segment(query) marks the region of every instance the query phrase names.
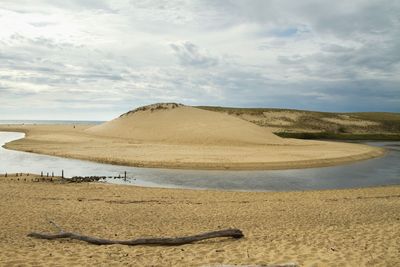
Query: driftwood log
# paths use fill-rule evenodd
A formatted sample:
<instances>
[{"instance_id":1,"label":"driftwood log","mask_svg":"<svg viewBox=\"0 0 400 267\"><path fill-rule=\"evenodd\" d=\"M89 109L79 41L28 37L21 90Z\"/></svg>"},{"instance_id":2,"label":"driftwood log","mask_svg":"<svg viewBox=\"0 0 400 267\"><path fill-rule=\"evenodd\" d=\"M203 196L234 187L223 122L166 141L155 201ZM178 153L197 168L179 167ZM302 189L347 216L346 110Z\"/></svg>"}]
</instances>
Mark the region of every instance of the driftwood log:
<instances>
[{"instance_id":1,"label":"driftwood log","mask_svg":"<svg viewBox=\"0 0 400 267\"><path fill-rule=\"evenodd\" d=\"M46 233L32 232L27 235L34 238L50 240L66 238L78 240L97 245L108 245L117 244L133 246L140 245L149 245L172 246L177 246L197 242L203 240L212 238L227 237L231 237L237 239L244 237L242 231L238 229L228 229L215 231L194 235L182 237L175 237L147 238L143 238L127 240L112 240L88 236L75 233L71 232L66 232L60 227L52 221L49 221L60 231L57 233Z\"/></svg>"}]
</instances>

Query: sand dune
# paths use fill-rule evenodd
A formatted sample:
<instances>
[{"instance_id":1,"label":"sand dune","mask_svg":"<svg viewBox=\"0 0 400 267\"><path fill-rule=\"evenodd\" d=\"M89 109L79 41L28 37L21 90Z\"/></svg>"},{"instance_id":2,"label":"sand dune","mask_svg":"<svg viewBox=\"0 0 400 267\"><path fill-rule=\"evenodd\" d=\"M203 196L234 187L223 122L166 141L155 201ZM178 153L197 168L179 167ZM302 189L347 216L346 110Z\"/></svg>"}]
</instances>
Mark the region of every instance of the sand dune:
<instances>
[{"instance_id":1,"label":"sand dune","mask_svg":"<svg viewBox=\"0 0 400 267\"><path fill-rule=\"evenodd\" d=\"M7 148L45 154L82 159L114 164L144 167L179 168L194 169L278 169L314 167L335 165L384 155L383 149L365 145L333 142L328 142L292 139L284 139L274 135L269 128L262 127L229 115L176 104L156 104L137 109L124 114L113 120L97 126L85 125L74 127L70 125L6 125L0 126L0 130L15 131L22 131L28 134L26 138L6 144Z\"/></svg>"},{"instance_id":2,"label":"sand dune","mask_svg":"<svg viewBox=\"0 0 400 267\"><path fill-rule=\"evenodd\" d=\"M97 135L103 136L132 139L139 142L171 144L195 144L218 145L279 144L285 144L287 141L275 135L267 128L263 128L251 123L229 115L200 109L173 103L166 103L164 104L155 104L140 108L122 115L118 118L100 125L87 129L86 132Z\"/></svg>"}]
</instances>

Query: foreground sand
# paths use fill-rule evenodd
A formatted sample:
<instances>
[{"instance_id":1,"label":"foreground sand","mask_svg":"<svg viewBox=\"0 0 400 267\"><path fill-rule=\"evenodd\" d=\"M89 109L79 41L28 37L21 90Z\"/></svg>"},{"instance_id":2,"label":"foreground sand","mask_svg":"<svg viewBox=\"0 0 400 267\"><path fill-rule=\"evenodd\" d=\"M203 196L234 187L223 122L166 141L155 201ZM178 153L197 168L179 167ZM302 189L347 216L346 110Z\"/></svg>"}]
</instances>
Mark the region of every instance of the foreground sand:
<instances>
[{"instance_id":1,"label":"foreground sand","mask_svg":"<svg viewBox=\"0 0 400 267\"><path fill-rule=\"evenodd\" d=\"M122 266L215 266L219 264L258 264L295 262L303 266L400 266L400 186L395 186L364 189L303 192L273 193L255 193L179 190L145 188L99 184L60 184L45 182L31 182L33 175L21 177L0 177L0 266L11 266L45 265L54 266ZM239 240L224 239L204 241L200 243L175 247L148 247L144 246L130 247L118 245L106 246L95 246L76 241L47 241L28 238L26 234L31 231L51 231L55 230L45 221L53 219L67 230L101 237L125 239L149 236L177 236L236 226L244 231L246 238Z\"/></svg>"},{"instance_id":2,"label":"foreground sand","mask_svg":"<svg viewBox=\"0 0 400 267\"><path fill-rule=\"evenodd\" d=\"M328 166L366 159L383 155L384 151L379 148L364 145L335 142L309 141L289 139L282 139L281 144L247 144L217 145L213 143L205 144L191 143L176 144L172 143L140 142L130 139L94 135L85 131L93 125L82 125L74 127L70 125L0 125L0 131L18 131L27 133L26 138L5 144L7 148L12 149L51 155L90 160L100 162L132 166L147 167L204 169L280 169Z\"/></svg>"}]
</instances>

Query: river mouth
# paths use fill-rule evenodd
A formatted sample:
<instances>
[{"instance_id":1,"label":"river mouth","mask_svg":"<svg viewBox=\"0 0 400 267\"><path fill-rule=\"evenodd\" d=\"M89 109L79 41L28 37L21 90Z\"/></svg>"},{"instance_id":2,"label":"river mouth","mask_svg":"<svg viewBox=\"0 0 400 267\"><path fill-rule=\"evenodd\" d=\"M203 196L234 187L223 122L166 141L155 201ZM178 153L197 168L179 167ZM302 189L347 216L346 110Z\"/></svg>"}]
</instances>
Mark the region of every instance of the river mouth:
<instances>
[{"instance_id":1,"label":"river mouth","mask_svg":"<svg viewBox=\"0 0 400 267\"><path fill-rule=\"evenodd\" d=\"M233 171L179 170L129 167L85 161L11 150L0 148L0 173L14 173L19 172L28 173L53 173L60 176L63 169L67 177L78 176L122 176L127 172L127 180L108 178L104 181L110 183L152 187L171 188L200 189L244 191L295 191L368 187L400 184L400 142L361 142L366 144L385 148L387 152L385 156L344 165L329 167L302 169L254 171ZM0 147L8 142L25 137L23 133L6 132L0 132Z\"/></svg>"}]
</instances>

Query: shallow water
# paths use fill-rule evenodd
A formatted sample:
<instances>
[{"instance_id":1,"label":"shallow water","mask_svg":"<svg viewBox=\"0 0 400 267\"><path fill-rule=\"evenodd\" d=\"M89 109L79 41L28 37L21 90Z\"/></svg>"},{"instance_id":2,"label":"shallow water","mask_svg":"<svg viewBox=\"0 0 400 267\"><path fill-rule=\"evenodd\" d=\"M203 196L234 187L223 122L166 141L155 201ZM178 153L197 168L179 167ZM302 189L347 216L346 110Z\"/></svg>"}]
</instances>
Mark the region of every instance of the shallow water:
<instances>
[{"instance_id":1,"label":"shallow water","mask_svg":"<svg viewBox=\"0 0 400 267\"><path fill-rule=\"evenodd\" d=\"M365 187L400 184L400 142L363 142L367 144L386 148L388 152L384 157L362 161L350 164L332 167L302 169L259 171L211 171L140 168L97 163L91 162L10 150L0 148L0 173L7 173L23 172L38 173L42 172L59 175L63 169L67 177L78 176L115 176L122 175L126 171L128 177L127 181L120 179L106 179L108 183L128 184L132 185L172 188L210 189L245 191L282 191L347 188ZM0 132L0 146L7 142L22 138L25 134L17 133Z\"/></svg>"}]
</instances>

